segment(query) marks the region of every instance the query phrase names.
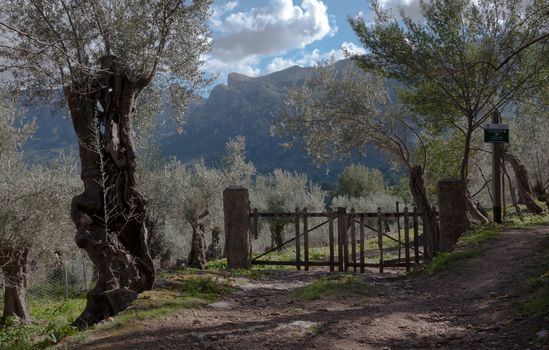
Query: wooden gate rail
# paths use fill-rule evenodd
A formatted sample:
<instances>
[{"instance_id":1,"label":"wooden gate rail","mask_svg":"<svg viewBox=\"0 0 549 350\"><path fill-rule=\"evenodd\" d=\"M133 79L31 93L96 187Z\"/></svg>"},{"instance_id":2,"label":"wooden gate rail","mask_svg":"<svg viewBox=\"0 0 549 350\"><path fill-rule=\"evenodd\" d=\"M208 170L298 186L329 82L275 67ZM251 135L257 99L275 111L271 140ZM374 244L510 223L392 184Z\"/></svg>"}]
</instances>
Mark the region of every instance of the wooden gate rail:
<instances>
[{"instance_id":1,"label":"wooden gate rail","mask_svg":"<svg viewBox=\"0 0 549 350\"><path fill-rule=\"evenodd\" d=\"M299 271L302 267L307 271L312 266L329 267L330 271L334 271L337 265L338 271L348 271L351 267L355 273L359 268L361 273L367 268L379 268L379 272L383 272L385 267L403 267L409 272L412 265L418 266L424 260L428 258L427 253L428 237L424 234L422 252L419 245L419 218L424 215L415 208L410 211L406 206L401 213L398 201L396 207L396 212L382 213L380 208L374 213L358 213L352 208L349 214L345 208L338 208L336 212L329 208L326 212L308 212L306 208L301 210L297 207L294 213L259 213L256 208L250 215L251 230L254 238L258 239L259 223L259 218L286 218L295 225L295 235L278 246L272 248L252 259L252 264L265 265L295 266ZM309 233L321 227L328 224L329 257L328 261L309 261ZM295 240L295 261L272 261L258 260L261 258ZM377 248L380 260L376 263L366 263L365 258L365 239L369 237L365 233L366 228L374 232L377 237ZM398 258L385 260L383 241L385 237L398 243ZM398 238L393 237L382 230L387 227L387 218L396 218ZM309 229L309 218L326 218L326 220ZM337 220L337 257L335 251L334 220ZM376 218L376 228L370 226L364 221L368 218ZM402 228L400 224L400 218L403 218L404 224ZM404 247L404 259L402 259L401 251ZM404 236L400 235L403 228ZM357 223L359 227L358 233L356 227ZM434 210L435 216L439 214ZM359 251L357 253L357 242Z\"/></svg>"}]
</instances>

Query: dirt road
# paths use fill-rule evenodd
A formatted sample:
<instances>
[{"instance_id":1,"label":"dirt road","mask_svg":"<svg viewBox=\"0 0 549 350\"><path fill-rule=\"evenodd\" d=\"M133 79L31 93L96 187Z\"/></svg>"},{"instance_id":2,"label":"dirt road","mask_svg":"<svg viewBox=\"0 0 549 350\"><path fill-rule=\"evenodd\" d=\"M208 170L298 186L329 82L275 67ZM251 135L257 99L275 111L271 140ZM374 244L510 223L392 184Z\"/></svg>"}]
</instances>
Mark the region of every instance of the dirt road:
<instances>
[{"instance_id":1,"label":"dirt road","mask_svg":"<svg viewBox=\"0 0 549 350\"><path fill-rule=\"evenodd\" d=\"M549 320L521 318L519 307L526 279L535 272L540 263L544 236L549 228L536 228L508 230L495 239L484 243L481 254L463 261L453 268L433 275L404 279L373 273L361 275L368 287L369 295L366 299L353 295L343 298L329 297L314 301L295 300L291 295L291 290L318 278L321 272L280 272L254 283L243 282L241 289L227 300L200 309L182 310L175 314L158 319L141 321L114 334L100 334L76 348L89 350L110 349L282 349L286 350L325 349L535 349L544 347L533 340L541 329L549 329Z\"/></svg>"}]
</instances>

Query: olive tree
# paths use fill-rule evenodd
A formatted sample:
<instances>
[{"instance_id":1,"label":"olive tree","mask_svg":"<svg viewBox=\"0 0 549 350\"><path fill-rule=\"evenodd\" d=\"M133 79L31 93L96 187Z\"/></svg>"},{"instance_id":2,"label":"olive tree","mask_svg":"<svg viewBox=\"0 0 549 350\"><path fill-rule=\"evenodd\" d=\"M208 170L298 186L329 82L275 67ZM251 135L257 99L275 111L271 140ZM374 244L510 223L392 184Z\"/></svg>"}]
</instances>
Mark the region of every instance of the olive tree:
<instances>
[{"instance_id":1,"label":"olive tree","mask_svg":"<svg viewBox=\"0 0 549 350\"><path fill-rule=\"evenodd\" d=\"M238 136L226 142L226 153L221 161L219 169L207 166L202 160L192 164L184 164L174 159L159 168L141 168L144 191L150 201L150 209L155 222L154 228L153 246L159 251L159 255L165 254L167 259L173 253L164 240L168 223L184 226L190 226L192 231L190 249L187 261L188 266L201 269L205 268L206 260L219 258L221 249L220 234L223 230L222 192L225 187L233 185L251 186L255 168L253 164L247 160L245 152L246 146L244 137ZM211 228L213 246L209 249L211 254L207 254L205 233ZM185 238L183 229L179 229L175 239Z\"/></svg>"},{"instance_id":2,"label":"olive tree","mask_svg":"<svg viewBox=\"0 0 549 350\"><path fill-rule=\"evenodd\" d=\"M155 271L147 246L148 226L146 203L138 188L136 153L131 131L139 94L148 86L155 83L159 88L168 87L175 110L182 112L194 90L202 86L205 81L199 70L202 55L209 47L207 20L211 0L4 0L0 12L0 58L16 84L25 86L28 91L44 91L48 89L62 89L65 97L80 146L81 178L84 184L84 192L74 197L71 207L71 217L77 229L75 240L79 248L85 249L97 269L98 279L94 289L88 293L86 309L74 323L81 328L96 323L124 309L137 297L137 293L152 287Z\"/></svg>"},{"instance_id":3,"label":"olive tree","mask_svg":"<svg viewBox=\"0 0 549 350\"><path fill-rule=\"evenodd\" d=\"M27 272L29 255L45 250L61 250L68 240L68 234L71 230L68 209L69 199L81 189L76 180L76 172L72 162L64 161L48 167L40 166L30 166L24 163L21 150L22 145L32 133L34 128L32 124L23 124L7 98L1 97L0 102L0 204L0 273L4 280L3 318L17 316L24 324L30 321L26 300Z\"/></svg>"},{"instance_id":4,"label":"olive tree","mask_svg":"<svg viewBox=\"0 0 549 350\"><path fill-rule=\"evenodd\" d=\"M366 197L377 192L384 192L386 188L382 174L378 169L368 169L366 166L353 164L345 167L338 180L338 194L343 196L352 197Z\"/></svg>"},{"instance_id":5,"label":"olive tree","mask_svg":"<svg viewBox=\"0 0 549 350\"><path fill-rule=\"evenodd\" d=\"M469 0L448 1L444 0L425 1L421 3L421 19L413 19L402 12L399 18L384 10L379 1L370 0L376 21L372 23L358 17L348 19L351 25L366 51L353 57L363 69L380 73L397 80L404 85L401 95L408 106L415 111L431 118L431 123L442 131L452 128L464 137L459 176L466 183L469 177L472 141L474 133L482 127L494 113L501 113L504 109L547 84L547 75L542 72L548 64L548 32L549 14L546 1L500 0L479 1Z\"/></svg>"},{"instance_id":6,"label":"olive tree","mask_svg":"<svg viewBox=\"0 0 549 350\"><path fill-rule=\"evenodd\" d=\"M250 197L251 207L274 213L283 213L294 212L296 208L306 208L311 211L323 211L325 194L319 186L308 180L307 175L286 171L276 168L272 174L257 176L255 184L251 192ZM285 225L292 223L294 219L276 218L268 220L271 232L271 246L280 246L285 241L284 232Z\"/></svg>"},{"instance_id":7,"label":"olive tree","mask_svg":"<svg viewBox=\"0 0 549 350\"><path fill-rule=\"evenodd\" d=\"M425 136L422 118L406 112L397 102L392 100L386 85L387 81L381 77L365 73L351 65L339 71L334 64L324 64L315 68L312 78L306 80L303 86L290 89L287 95L286 107L279 116L273 129L275 133L289 136L291 145L297 142L303 142L305 147L316 162L327 162L356 152L365 155L366 146L371 145L399 162L409 173L409 185L415 204L424 215L424 223L427 231L433 232L436 219L428 199L424 183L424 171L427 158L427 150L425 146Z\"/></svg>"}]
</instances>

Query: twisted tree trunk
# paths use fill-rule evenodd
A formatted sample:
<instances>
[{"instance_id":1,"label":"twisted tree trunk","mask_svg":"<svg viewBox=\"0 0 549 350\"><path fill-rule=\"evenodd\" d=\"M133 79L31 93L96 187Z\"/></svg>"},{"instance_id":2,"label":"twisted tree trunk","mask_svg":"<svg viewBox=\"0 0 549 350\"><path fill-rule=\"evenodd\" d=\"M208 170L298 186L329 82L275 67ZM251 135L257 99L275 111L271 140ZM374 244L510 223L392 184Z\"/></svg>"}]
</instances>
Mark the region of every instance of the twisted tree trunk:
<instances>
[{"instance_id":1,"label":"twisted tree trunk","mask_svg":"<svg viewBox=\"0 0 549 350\"><path fill-rule=\"evenodd\" d=\"M206 260L210 261L212 260L216 260L221 258L223 253L220 244L220 232L218 228L214 228L212 231L212 241L208 248L206 252Z\"/></svg>"},{"instance_id":2,"label":"twisted tree trunk","mask_svg":"<svg viewBox=\"0 0 549 350\"><path fill-rule=\"evenodd\" d=\"M284 224L278 223L274 225L275 242L276 246L280 247L284 242ZM282 247L278 249L279 251L283 249Z\"/></svg>"},{"instance_id":3,"label":"twisted tree trunk","mask_svg":"<svg viewBox=\"0 0 549 350\"><path fill-rule=\"evenodd\" d=\"M415 206L423 215L424 235L423 239L427 239L427 243L428 249L427 256L432 256L438 252L438 247L436 241L437 219L436 214L430 205L426 192L423 176L423 170L421 166L417 165L410 169L410 179L409 184Z\"/></svg>"},{"instance_id":4,"label":"twisted tree trunk","mask_svg":"<svg viewBox=\"0 0 549 350\"><path fill-rule=\"evenodd\" d=\"M136 98L141 89L137 84L122 76L112 73L98 80L96 89L89 89L90 93L83 93L84 87L66 87L65 91L75 131L79 141L79 150L81 162L81 176L84 186L84 192L74 197L71 206L71 217L77 229L75 240L79 248L86 250L98 273L95 288L88 293L86 309L74 323L79 329L94 324L127 308L139 293L152 287L155 275L154 266L147 247L149 229L144 199L137 189L137 161L131 133L131 124L136 112ZM117 70L107 69L112 72Z\"/></svg>"},{"instance_id":5,"label":"twisted tree trunk","mask_svg":"<svg viewBox=\"0 0 549 350\"><path fill-rule=\"evenodd\" d=\"M206 259L206 249L205 232L205 228L202 223L192 224L193 231L192 236L191 249L187 259L187 263L189 267L200 269L200 270L205 269L207 260Z\"/></svg>"},{"instance_id":6,"label":"twisted tree trunk","mask_svg":"<svg viewBox=\"0 0 549 350\"><path fill-rule=\"evenodd\" d=\"M526 169L515 156L510 153L505 153L504 160L508 162L512 166L514 174L516 179L519 196L519 204L522 200L529 211L535 214L543 214L543 209L535 201L533 193L532 188L529 181L528 174Z\"/></svg>"},{"instance_id":7,"label":"twisted tree trunk","mask_svg":"<svg viewBox=\"0 0 549 350\"><path fill-rule=\"evenodd\" d=\"M2 269L5 279L4 301L3 314L3 319L12 316L18 317L23 324L27 324L31 321L26 301L27 277L27 266L29 249L23 249L12 247L3 250L0 254L5 261L2 265Z\"/></svg>"}]
</instances>

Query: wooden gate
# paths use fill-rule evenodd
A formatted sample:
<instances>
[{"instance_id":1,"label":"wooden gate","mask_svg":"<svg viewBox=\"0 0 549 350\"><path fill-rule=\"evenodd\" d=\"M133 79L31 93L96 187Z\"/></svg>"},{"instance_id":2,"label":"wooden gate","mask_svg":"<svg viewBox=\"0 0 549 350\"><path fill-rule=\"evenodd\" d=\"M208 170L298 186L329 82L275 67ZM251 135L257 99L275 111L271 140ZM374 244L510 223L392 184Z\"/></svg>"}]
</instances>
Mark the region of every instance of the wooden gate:
<instances>
[{"instance_id":1,"label":"wooden gate","mask_svg":"<svg viewBox=\"0 0 549 350\"><path fill-rule=\"evenodd\" d=\"M251 232L254 238L258 239L259 229L259 220L264 219L283 219L292 223L295 230L293 237L280 245L272 248L252 258L252 265L270 265L295 266L299 270L303 269L307 271L311 267L328 267L330 271L348 271L352 268L353 272L365 272L365 268L378 268L380 272L384 272L384 268L391 267L405 268L408 272L413 265L419 265L439 249L433 248L429 249L428 244L429 240L426 232L420 232L420 221L423 221L423 214L414 208L410 212L407 207L400 213L398 201L395 212L383 213L379 207L376 213L359 213L353 209L349 212L344 208L338 208L335 212L330 209L326 212L309 212L305 209L296 209L294 213L260 213L256 208L250 215ZM327 258L320 261L311 260L309 239L311 232L318 230L327 225ZM295 244L295 260L265 260L264 258L291 243ZM389 259L383 246L388 242L396 244L399 256ZM312 218L321 218L321 222L309 228ZM390 219L395 225L395 232L391 235L389 224ZM377 243L374 249L368 249L365 243L374 243L377 238ZM438 241L438 230L434 231L435 238L434 242ZM372 254L376 256L372 262ZM393 251L396 247L390 246Z\"/></svg>"}]
</instances>

